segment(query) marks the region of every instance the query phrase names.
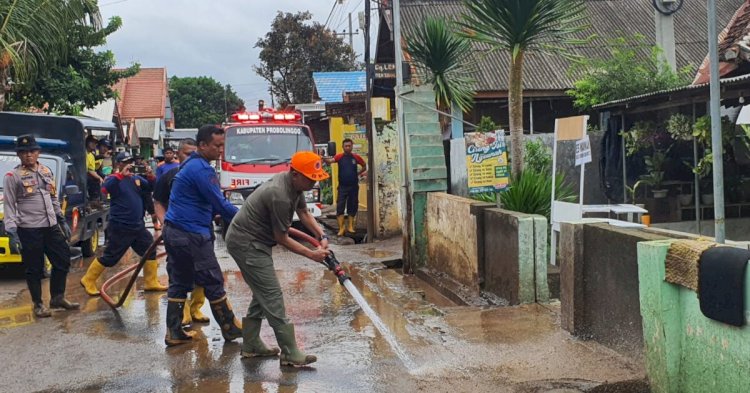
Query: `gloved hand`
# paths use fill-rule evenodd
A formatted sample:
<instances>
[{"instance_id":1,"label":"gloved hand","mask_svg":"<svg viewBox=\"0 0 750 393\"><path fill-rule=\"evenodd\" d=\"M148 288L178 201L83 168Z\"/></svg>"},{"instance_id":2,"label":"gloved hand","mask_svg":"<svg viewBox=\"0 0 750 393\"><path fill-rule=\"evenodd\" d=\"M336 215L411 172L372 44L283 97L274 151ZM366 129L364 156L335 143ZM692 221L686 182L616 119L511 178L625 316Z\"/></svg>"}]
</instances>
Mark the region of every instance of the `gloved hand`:
<instances>
[{"instance_id":1,"label":"gloved hand","mask_svg":"<svg viewBox=\"0 0 750 393\"><path fill-rule=\"evenodd\" d=\"M66 239L66 240L70 240L72 232L64 216L57 216L57 218L58 224L64 235Z\"/></svg>"},{"instance_id":2,"label":"gloved hand","mask_svg":"<svg viewBox=\"0 0 750 393\"><path fill-rule=\"evenodd\" d=\"M17 233L16 230L8 230L5 232L7 232L9 239L9 243L11 253L13 253L20 254L22 249L21 243Z\"/></svg>"}]
</instances>

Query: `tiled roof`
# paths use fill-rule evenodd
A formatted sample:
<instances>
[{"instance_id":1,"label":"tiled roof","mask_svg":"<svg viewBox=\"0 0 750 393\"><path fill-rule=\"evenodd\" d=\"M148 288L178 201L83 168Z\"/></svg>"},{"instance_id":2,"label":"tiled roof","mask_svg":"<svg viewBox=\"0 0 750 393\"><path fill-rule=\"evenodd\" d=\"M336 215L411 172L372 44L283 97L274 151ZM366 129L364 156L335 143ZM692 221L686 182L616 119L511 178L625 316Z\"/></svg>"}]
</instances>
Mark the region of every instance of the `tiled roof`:
<instances>
[{"instance_id":1,"label":"tiled roof","mask_svg":"<svg viewBox=\"0 0 750 393\"><path fill-rule=\"evenodd\" d=\"M744 61L743 56L739 56L740 49L738 45L741 40L750 33L750 1L745 1L743 5L739 7L728 24L719 35L719 43L718 48L719 60L719 77L726 76L737 69L742 61ZM709 56L706 55L697 73L693 84L700 84L708 82L710 78L709 60ZM735 57L730 59L726 57L732 53Z\"/></svg>"},{"instance_id":2,"label":"tiled roof","mask_svg":"<svg viewBox=\"0 0 750 393\"><path fill-rule=\"evenodd\" d=\"M579 35L581 39L596 34L595 39L585 45L570 47L571 52L588 58L608 56L607 40L625 35L639 34L652 41L655 36L654 10L650 0L586 0L589 29ZM681 10L674 14L677 67L691 64L698 66L707 52L706 34L707 30L706 0L698 1L685 1ZM571 62L558 55L530 53L525 57L523 84L524 90L551 91L562 91L571 88L576 78L567 72ZM489 52L489 45L474 42L471 58L478 66L476 92L507 92L510 63L509 55L503 51ZM423 18L430 15L457 20L464 12L463 0L401 0L402 29L405 40L414 34L415 29ZM743 4L744 0L717 0L717 16L720 27L726 25L738 7Z\"/></svg>"},{"instance_id":3,"label":"tiled roof","mask_svg":"<svg viewBox=\"0 0 750 393\"><path fill-rule=\"evenodd\" d=\"M319 98L327 103L337 103L343 101L343 93L348 92L361 92L366 90L366 86L365 82L366 76L364 71L345 71L341 72L314 72L313 75L314 84Z\"/></svg>"},{"instance_id":4,"label":"tiled roof","mask_svg":"<svg viewBox=\"0 0 750 393\"><path fill-rule=\"evenodd\" d=\"M141 68L139 73L129 78L121 80L114 86L119 95L121 115L124 120L150 118L155 118L164 119L167 91L167 77L165 68Z\"/></svg>"}]
</instances>

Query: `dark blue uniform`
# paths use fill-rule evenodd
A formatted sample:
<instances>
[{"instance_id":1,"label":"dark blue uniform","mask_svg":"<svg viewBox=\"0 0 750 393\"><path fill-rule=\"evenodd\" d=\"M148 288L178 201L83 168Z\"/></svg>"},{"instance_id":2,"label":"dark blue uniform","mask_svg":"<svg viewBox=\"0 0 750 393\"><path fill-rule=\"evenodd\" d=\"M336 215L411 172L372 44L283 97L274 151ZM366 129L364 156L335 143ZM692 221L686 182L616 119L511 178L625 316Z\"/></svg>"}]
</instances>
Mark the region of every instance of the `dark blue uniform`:
<instances>
[{"instance_id":1,"label":"dark blue uniform","mask_svg":"<svg viewBox=\"0 0 750 393\"><path fill-rule=\"evenodd\" d=\"M181 166L173 181L163 236L167 255L167 270L169 274L169 298L184 299L193 288L194 283L205 288L205 295L211 301L220 299L225 296L223 276L214 252L213 217L219 213L226 222L230 222L238 209L223 197L215 171L208 161L195 152Z\"/></svg>"},{"instance_id":2,"label":"dark blue uniform","mask_svg":"<svg viewBox=\"0 0 750 393\"><path fill-rule=\"evenodd\" d=\"M109 243L99 261L103 266L110 267L116 265L130 247L139 255L143 256L153 241L153 236L146 228L143 220L146 203L145 199L150 195L151 185L145 178L138 176L123 176L119 173L107 177L103 185L102 191L110 194L110 216L107 230ZM154 251L146 260L155 260L156 256Z\"/></svg>"},{"instance_id":3,"label":"dark blue uniform","mask_svg":"<svg viewBox=\"0 0 750 393\"><path fill-rule=\"evenodd\" d=\"M358 200L359 190L359 184L358 165L365 167L366 165L362 157L354 153L348 154L340 153L334 156L334 160L338 165L338 181L339 179L337 205L336 203L337 216L343 215L345 211L350 216L354 216L357 214L359 202Z\"/></svg>"}]
</instances>

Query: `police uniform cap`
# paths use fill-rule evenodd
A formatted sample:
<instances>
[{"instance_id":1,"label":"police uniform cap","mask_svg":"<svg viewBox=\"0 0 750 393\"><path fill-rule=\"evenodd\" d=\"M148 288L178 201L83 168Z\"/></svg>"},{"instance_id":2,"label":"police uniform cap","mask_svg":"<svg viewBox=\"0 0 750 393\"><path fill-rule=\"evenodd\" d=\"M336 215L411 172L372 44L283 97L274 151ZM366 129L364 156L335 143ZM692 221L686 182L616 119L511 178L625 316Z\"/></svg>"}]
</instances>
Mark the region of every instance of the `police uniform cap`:
<instances>
[{"instance_id":1,"label":"police uniform cap","mask_svg":"<svg viewBox=\"0 0 750 393\"><path fill-rule=\"evenodd\" d=\"M129 152L125 151L118 153L115 158L115 161L118 163L128 162L133 161L133 157Z\"/></svg>"},{"instance_id":2,"label":"police uniform cap","mask_svg":"<svg viewBox=\"0 0 750 393\"><path fill-rule=\"evenodd\" d=\"M36 141L34 136L30 134L22 135L16 138L16 144L15 148L16 152L33 151L37 150L41 150L41 148Z\"/></svg>"}]
</instances>

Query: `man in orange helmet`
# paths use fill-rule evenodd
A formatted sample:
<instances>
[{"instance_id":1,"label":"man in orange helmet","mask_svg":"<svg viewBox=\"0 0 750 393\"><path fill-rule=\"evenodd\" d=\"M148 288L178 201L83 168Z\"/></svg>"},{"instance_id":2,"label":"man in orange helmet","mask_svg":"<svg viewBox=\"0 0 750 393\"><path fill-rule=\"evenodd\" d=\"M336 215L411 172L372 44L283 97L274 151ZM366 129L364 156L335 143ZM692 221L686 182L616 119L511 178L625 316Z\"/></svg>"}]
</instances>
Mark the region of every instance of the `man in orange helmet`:
<instances>
[{"instance_id":1,"label":"man in orange helmet","mask_svg":"<svg viewBox=\"0 0 750 393\"><path fill-rule=\"evenodd\" d=\"M281 288L274 269L271 248L279 244L293 252L318 262L323 262L328 255L328 240L322 229L307 209L304 192L312 189L316 183L329 177L322 167L322 158L311 151L301 151L292 155L289 171L275 175L271 180L263 184L249 196L229 227L226 237L226 248L238 265L246 282L250 286L253 296L247 314L242 323L243 331L242 357L267 356L277 356L279 348L268 348L260 338L261 318L266 318L273 329L281 350L280 365L304 366L318 360L312 355L307 355L299 350L296 343L294 327L287 318ZM321 246L313 251L288 236L295 211L301 223L321 241Z\"/></svg>"}]
</instances>

